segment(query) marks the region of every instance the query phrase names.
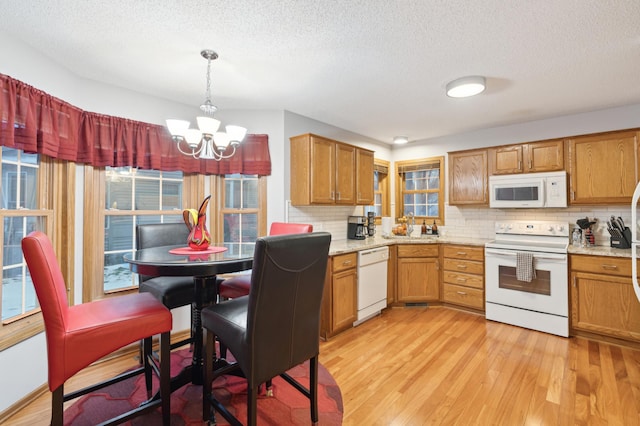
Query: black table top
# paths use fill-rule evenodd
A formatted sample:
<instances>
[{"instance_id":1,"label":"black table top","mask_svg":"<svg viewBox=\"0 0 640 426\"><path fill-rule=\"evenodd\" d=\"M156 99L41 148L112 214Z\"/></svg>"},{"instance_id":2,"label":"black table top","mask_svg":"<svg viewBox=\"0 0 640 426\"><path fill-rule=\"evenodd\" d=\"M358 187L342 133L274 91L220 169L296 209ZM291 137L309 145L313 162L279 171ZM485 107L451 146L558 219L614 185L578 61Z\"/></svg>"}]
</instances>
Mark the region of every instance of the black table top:
<instances>
[{"instance_id":1,"label":"black table top","mask_svg":"<svg viewBox=\"0 0 640 426\"><path fill-rule=\"evenodd\" d=\"M125 262L129 263L132 271L141 274L153 276L213 276L219 274L236 272L252 268L253 253L248 253L246 249L241 253L236 253L230 249L223 252L210 254L203 254L196 251L188 255L177 255L169 253L169 250L177 248L184 247L184 245L175 245L141 249L135 252L124 255Z\"/></svg>"}]
</instances>

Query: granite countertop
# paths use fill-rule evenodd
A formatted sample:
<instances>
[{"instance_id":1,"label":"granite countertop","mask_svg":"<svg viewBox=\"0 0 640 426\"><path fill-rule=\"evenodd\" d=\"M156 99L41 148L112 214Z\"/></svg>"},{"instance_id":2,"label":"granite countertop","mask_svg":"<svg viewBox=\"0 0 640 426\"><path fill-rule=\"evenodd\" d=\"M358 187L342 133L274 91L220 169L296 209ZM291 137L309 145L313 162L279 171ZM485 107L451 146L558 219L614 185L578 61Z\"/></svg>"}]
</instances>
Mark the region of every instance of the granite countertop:
<instances>
[{"instance_id":1,"label":"granite countertop","mask_svg":"<svg viewBox=\"0 0 640 426\"><path fill-rule=\"evenodd\" d=\"M379 247L388 246L396 244L436 244L440 243L449 244L458 244L484 247L486 243L492 241L492 239L485 239L442 236L438 236L396 237L384 238L376 235L375 237L362 240L332 240L329 254L334 255L354 252ZM568 250L568 254L579 254L599 256L624 257L631 258L631 249L619 249L606 246L598 246L580 247L569 245Z\"/></svg>"},{"instance_id":2,"label":"granite countertop","mask_svg":"<svg viewBox=\"0 0 640 426\"><path fill-rule=\"evenodd\" d=\"M329 254L334 255L360 251L373 248L393 245L396 244L436 244L440 243L451 244L459 244L480 246L484 247L485 243L491 241L490 239L474 239L458 237L424 236L408 237L396 236L388 238L384 238L376 235L375 237L362 240L351 240L347 239L341 240L332 240Z\"/></svg>"},{"instance_id":3,"label":"granite countertop","mask_svg":"<svg viewBox=\"0 0 640 426\"><path fill-rule=\"evenodd\" d=\"M581 247L570 245L568 249L569 254L579 254L600 256L623 257L631 258L631 249L623 249L613 248L609 246L595 246Z\"/></svg>"}]
</instances>

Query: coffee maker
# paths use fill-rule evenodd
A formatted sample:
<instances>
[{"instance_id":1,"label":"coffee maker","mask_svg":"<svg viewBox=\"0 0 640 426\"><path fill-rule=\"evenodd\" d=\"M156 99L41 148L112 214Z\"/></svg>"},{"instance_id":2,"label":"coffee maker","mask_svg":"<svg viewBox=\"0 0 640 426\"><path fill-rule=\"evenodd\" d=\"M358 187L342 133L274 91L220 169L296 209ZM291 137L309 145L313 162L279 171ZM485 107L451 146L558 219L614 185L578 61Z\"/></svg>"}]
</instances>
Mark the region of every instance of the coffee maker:
<instances>
[{"instance_id":1,"label":"coffee maker","mask_svg":"<svg viewBox=\"0 0 640 426\"><path fill-rule=\"evenodd\" d=\"M375 212L371 211L367 214L368 223L367 226L367 235L372 238L375 234Z\"/></svg>"},{"instance_id":2,"label":"coffee maker","mask_svg":"<svg viewBox=\"0 0 640 426\"><path fill-rule=\"evenodd\" d=\"M360 240L365 239L366 235L366 230L365 232L367 218L364 216L348 216L347 239Z\"/></svg>"}]
</instances>

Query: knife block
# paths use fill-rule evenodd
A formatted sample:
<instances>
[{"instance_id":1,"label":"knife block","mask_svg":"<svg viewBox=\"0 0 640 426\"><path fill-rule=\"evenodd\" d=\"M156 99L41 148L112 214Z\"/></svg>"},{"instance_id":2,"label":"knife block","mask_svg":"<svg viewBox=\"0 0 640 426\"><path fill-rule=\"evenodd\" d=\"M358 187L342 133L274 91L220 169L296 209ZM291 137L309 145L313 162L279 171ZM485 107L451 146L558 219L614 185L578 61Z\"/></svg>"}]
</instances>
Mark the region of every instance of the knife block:
<instances>
[{"instance_id":1,"label":"knife block","mask_svg":"<svg viewBox=\"0 0 640 426\"><path fill-rule=\"evenodd\" d=\"M610 246L613 248L627 249L632 248L630 244L632 239L631 232L629 227L625 227L622 237L616 236L610 236Z\"/></svg>"}]
</instances>

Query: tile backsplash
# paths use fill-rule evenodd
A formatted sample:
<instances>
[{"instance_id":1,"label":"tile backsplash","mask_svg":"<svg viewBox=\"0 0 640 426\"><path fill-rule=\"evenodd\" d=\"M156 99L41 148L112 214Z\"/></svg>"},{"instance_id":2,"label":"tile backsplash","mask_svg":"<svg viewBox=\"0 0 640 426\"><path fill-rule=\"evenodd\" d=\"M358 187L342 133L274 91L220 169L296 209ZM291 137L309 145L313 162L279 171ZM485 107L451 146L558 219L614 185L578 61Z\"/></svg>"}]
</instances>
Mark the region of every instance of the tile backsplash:
<instances>
[{"instance_id":1,"label":"tile backsplash","mask_svg":"<svg viewBox=\"0 0 640 426\"><path fill-rule=\"evenodd\" d=\"M597 223L593 227L596 245L606 246L610 245L606 222L611 215L622 217L628 227L631 222L631 212L630 207L625 205L603 206L587 206L550 209L491 209L487 207L453 206L445 204L445 224L439 227L439 231L444 235L452 237L493 239L495 235L494 230L495 222L501 220L527 220L558 221L567 222L572 230L576 225L578 219L587 217L591 220L597 217ZM310 223L314 225L314 230L322 230L330 232L335 240L346 239L346 220L348 215L363 215L363 208L351 206L308 206L302 207L288 206L288 218L290 222Z\"/></svg>"}]
</instances>

